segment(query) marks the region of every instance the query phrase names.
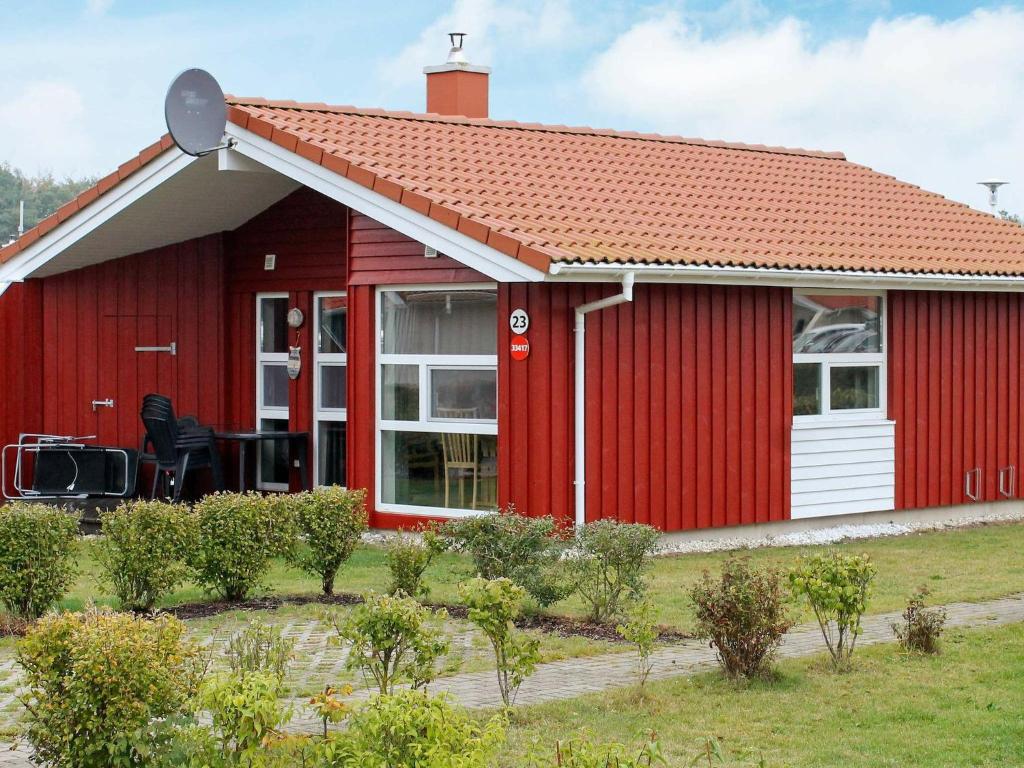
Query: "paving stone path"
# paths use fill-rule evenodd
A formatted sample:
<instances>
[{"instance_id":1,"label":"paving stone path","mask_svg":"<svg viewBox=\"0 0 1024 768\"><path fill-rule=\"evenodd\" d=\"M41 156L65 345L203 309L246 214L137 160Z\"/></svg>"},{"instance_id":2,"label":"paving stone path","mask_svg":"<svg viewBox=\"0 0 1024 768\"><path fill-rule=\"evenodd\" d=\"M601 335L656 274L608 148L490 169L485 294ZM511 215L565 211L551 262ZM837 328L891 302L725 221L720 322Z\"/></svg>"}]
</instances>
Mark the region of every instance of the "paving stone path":
<instances>
[{"instance_id":1,"label":"paving stone path","mask_svg":"<svg viewBox=\"0 0 1024 768\"><path fill-rule=\"evenodd\" d=\"M635 677L635 657L630 653L612 653L586 658L551 662L541 665L520 689L517 702L519 706L570 698L633 684ZM945 606L948 615L947 627L995 626L1024 621L1024 593L979 603L953 603ZM698 641L686 641L657 650L652 657L654 666L649 679L655 680L700 673L716 666L714 651ZM448 692L464 706L471 708L493 708L502 705L492 671L454 675L438 680L431 687L432 692ZM822 653L825 649L817 624L801 624L788 633L779 653L779 657L792 658ZM867 645L894 641L890 624L899 619L899 612L870 615L863 622L864 631L857 645ZM28 750L23 746L12 749L0 743L0 768L29 768ZM312 732L319 729L319 723L304 707L305 698L294 702L297 716L289 728L299 732ZM0 666L0 681L5 670L6 663ZM366 696L364 691L355 698Z\"/></svg>"}]
</instances>

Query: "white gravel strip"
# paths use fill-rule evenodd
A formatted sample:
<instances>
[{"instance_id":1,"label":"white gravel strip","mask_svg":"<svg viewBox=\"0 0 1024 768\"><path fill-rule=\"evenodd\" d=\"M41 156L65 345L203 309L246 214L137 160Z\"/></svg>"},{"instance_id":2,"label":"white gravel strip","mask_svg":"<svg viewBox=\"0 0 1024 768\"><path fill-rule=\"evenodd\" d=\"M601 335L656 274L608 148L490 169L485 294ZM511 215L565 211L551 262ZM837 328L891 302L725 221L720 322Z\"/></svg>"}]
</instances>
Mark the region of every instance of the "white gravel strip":
<instances>
[{"instance_id":1,"label":"white gravel strip","mask_svg":"<svg viewBox=\"0 0 1024 768\"><path fill-rule=\"evenodd\" d=\"M912 521L897 523L849 524L754 538L748 537L697 539L664 540L656 553L662 555L773 547L826 545L848 540L867 539L903 535L922 532L974 527L991 523L1015 522L1024 520L1024 511L1017 511L983 517L960 517L931 521Z\"/></svg>"}]
</instances>

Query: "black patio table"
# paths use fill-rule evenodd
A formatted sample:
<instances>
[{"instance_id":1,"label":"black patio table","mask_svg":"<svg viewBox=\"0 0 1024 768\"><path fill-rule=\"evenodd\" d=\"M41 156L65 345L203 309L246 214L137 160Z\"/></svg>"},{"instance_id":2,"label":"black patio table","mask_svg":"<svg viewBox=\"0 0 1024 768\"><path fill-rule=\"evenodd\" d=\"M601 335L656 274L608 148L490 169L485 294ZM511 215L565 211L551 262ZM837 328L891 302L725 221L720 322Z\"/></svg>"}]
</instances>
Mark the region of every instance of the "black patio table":
<instances>
[{"instance_id":1,"label":"black patio table","mask_svg":"<svg viewBox=\"0 0 1024 768\"><path fill-rule=\"evenodd\" d=\"M264 441L287 441L289 448L289 456L290 470L294 466L293 461L298 460L298 469L301 479L301 490L309 490L308 468L308 448L309 432L299 431L294 432L288 431L260 430L258 431L233 431L215 432L214 437L219 440L235 442L239 443L239 491L243 492L247 490L247 448L250 443L258 443Z\"/></svg>"}]
</instances>

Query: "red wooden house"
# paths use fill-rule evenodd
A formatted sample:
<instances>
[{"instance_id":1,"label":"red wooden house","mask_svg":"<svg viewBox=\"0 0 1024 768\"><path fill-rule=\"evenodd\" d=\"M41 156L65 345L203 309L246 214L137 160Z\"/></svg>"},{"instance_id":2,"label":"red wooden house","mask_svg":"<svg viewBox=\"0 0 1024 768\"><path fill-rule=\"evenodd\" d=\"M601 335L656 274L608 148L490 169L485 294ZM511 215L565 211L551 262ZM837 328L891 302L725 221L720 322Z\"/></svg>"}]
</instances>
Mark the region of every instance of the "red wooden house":
<instances>
[{"instance_id":1,"label":"red wooden house","mask_svg":"<svg viewBox=\"0 0 1024 768\"><path fill-rule=\"evenodd\" d=\"M566 521L612 517L677 530L796 518L919 508L1017 498L1016 473L1024 454L1022 411L1024 229L853 163L839 154L487 119L487 70L455 63L427 69L428 115L237 97L230 99L228 130L233 148L200 158L184 155L165 136L0 252L0 343L5 362L0 384L0 444L27 432L96 436L99 444L138 446L140 401L148 391L168 394L179 411L222 429L285 428L310 434L310 481L368 488L376 526L397 526L428 516L470 515L512 502L530 515L551 514ZM288 488L290 463L283 445L270 443L258 458L258 482L267 489ZM289 348L300 347L301 370L294 380L287 373ZM306 318L296 329L286 319L294 307Z\"/></svg>"}]
</instances>

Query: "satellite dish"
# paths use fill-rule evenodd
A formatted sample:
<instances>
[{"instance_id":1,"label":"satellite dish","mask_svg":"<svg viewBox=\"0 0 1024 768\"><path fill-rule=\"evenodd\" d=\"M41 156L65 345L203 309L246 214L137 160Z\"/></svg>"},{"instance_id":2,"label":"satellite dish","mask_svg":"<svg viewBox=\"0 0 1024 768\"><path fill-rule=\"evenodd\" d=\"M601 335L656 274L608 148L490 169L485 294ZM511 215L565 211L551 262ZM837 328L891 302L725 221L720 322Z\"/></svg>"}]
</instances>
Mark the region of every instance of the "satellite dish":
<instances>
[{"instance_id":1,"label":"satellite dish","mask_svg":"<svg viewBox=\"0 0 1024 768\"><path fill-rule=\"evenodd\" d=\"M165 100L165 119L168 130L175 144L185 153L197 157L225 147L222 143L225 130L227 110L223 91L212 75L201 69L194 68L186 70L177 76L169 87Z\"/></svg>"}]
</instances>

